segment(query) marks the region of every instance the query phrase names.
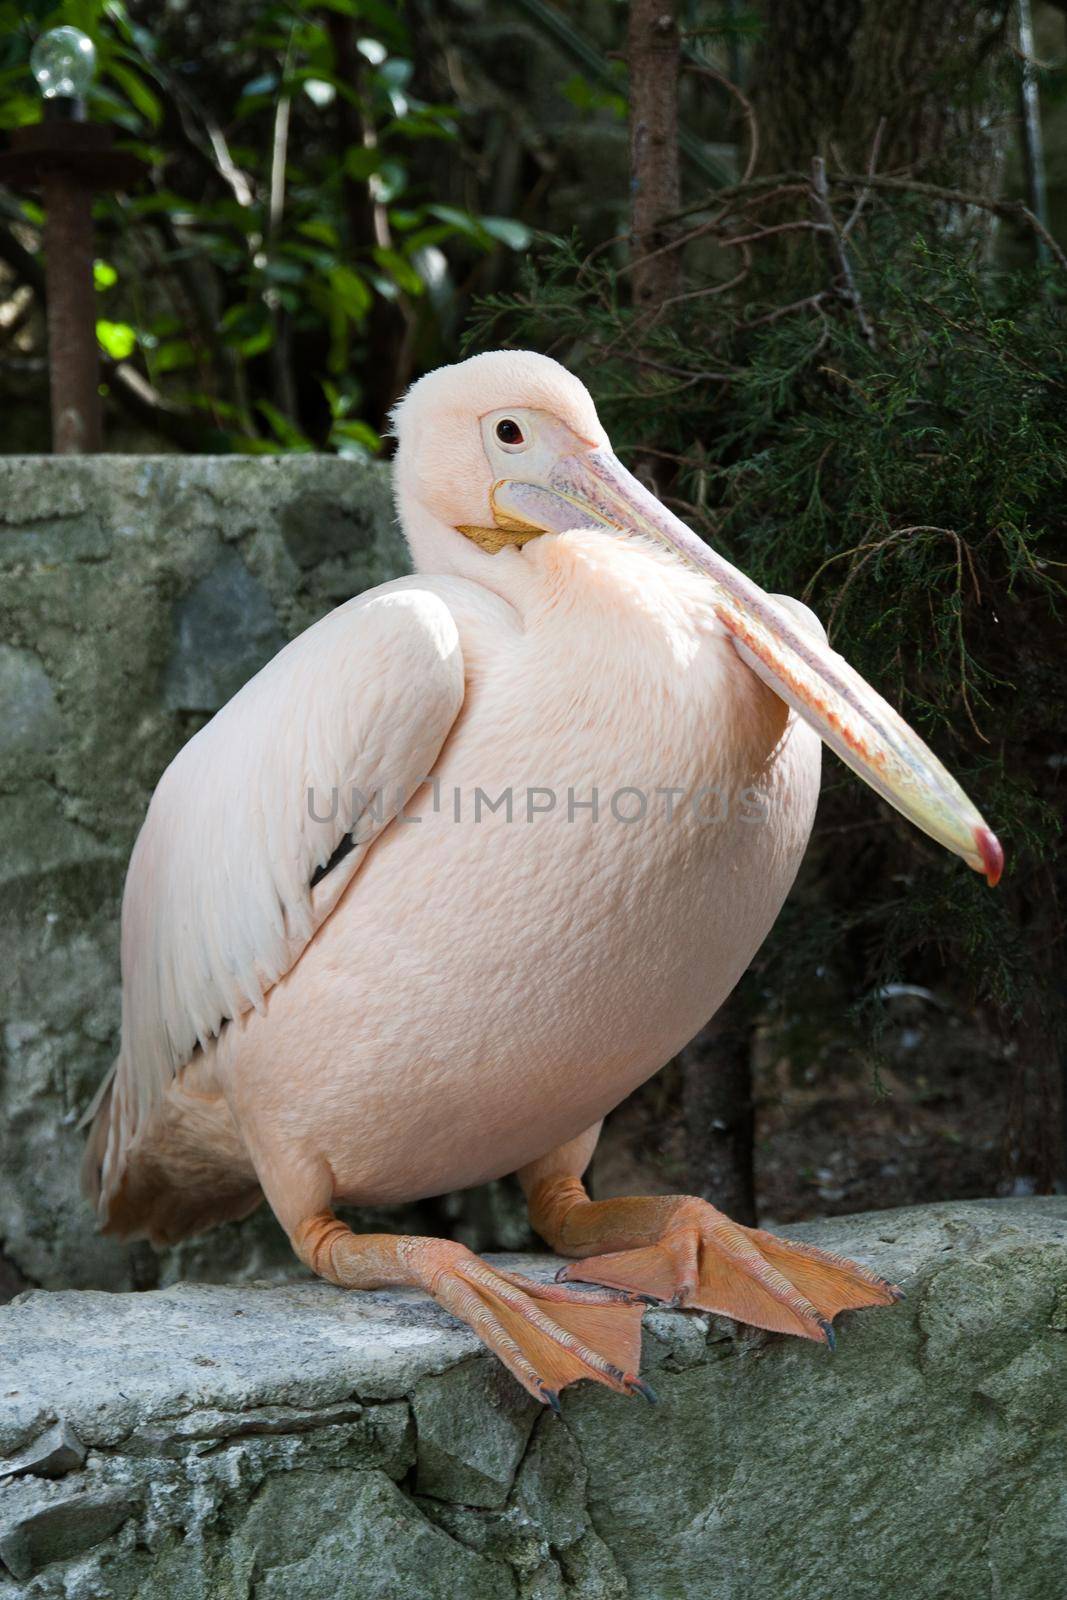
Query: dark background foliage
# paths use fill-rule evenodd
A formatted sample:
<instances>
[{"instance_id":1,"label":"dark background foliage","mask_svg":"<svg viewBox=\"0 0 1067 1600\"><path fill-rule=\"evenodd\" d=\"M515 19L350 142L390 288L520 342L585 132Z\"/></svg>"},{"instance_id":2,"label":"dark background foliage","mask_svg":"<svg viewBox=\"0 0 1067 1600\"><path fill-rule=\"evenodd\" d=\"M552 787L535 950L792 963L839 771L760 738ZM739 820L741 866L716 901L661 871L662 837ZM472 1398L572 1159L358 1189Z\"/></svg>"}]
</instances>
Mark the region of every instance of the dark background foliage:
<instances>
[{"instance_id":1,"label":"dark background foliage","mask_svg":"<svg viewBox=\"0 0 1067 1600\"><path fill-rule=\"evenodd\" d=\"M835 0L749 7L688 0L665 36L647 31L669 5L550 4L548 0L294 0L259 6L0 0L0 90L8 128L38 116L26 59L38 31L71 21L96 39L101 70L90 108L150 164L142 190L97 201L99 336L107 361L109 443L126 449L379 452L389 405L416 373L474 348L525 343L557 355L587 380L619 448L705 537L770 589L805 596L829 625L834 644L919 727L1002 831L1010 870L995 895L880 805L830 757L810 857L778 928L723 1016L612 1122L595 1174L602 1189L691 1187L744 1212L780 1218L958 1195L1049 1189L1064 1179L1061 789L1067 677L1061 639L1065 575L1067 133L1064 7L1037 5L1035 55L1020 50L1018 7ZM39 212L31 195L0 194L0 400L9 419L5 449L48 447ZM442 1206L478 1242L513 1239L497 1192ZM1050 182L1037 184L1019 96L1027 74L1038 87ZM668 121L657 153L628 145L643 104Z\"/></svg>"}]
</instances>

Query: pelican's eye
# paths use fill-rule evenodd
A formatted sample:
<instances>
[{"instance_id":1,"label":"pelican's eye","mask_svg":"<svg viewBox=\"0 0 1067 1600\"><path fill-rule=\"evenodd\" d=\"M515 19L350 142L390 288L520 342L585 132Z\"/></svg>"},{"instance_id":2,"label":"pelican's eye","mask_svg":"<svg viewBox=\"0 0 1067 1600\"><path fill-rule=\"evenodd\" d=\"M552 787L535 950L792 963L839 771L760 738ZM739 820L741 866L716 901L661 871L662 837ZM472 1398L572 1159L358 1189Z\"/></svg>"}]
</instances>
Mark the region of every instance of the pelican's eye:
<instances>
[{"instance_id":1,"label":"pelican's eye","mask_svg":"<svg viewBox=\"0 0 1067 1600\"><path fill-rule=\"evenodd\" d=\"M521 428L517 422L510 418L503 418L496 424L495 431L497 439L505 445L516 446L524 443L524 435Z\"/></svg>"}]
</instances>

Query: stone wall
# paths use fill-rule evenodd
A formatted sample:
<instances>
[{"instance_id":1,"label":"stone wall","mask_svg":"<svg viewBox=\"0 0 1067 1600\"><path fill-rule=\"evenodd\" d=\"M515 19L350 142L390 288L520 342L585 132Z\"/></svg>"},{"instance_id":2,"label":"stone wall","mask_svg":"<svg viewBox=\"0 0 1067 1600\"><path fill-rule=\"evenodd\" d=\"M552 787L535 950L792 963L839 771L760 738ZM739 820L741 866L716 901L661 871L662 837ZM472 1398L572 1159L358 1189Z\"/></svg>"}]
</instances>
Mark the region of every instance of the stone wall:
<instances>
[{"instance_id":1,"label":"stone wall","mask_svg":"<svg viewBox=\"0 0 1067 1600\"><path fill-rule=\"evenodd\" d=\"M0 1311L0 1600L252 1600L829 1600L1059 1600L1067 1586L1067 1199L959 1203L834 1220L786 1231L867 1261L906 1286L903 1304L840 1319L837 1354L801 1341L754 1334L700 1315L659 1310L646 1313L644 1372L660 1396L655 1408L584 1383L565 1392L561 1420L540 1409L456 1322L415 1292L348 1293L317 1282L279 1286L183 1284L143 1295L29 1291ZM553 1261L507 1257L518 1269L548 1275Z\"/></svg>"},{"instance_id":2,"label":"stone wall","mask_svg":"<svg viewBox=\"0 0 1067 1600\"><path fill-rule=\"evenodd\" d=\"M285 1239L266 1215L159 1258L144 1245L126 1249L100 1237L77 1188L82 1136L74 1126L116 1051L119 1012L119 903L127 858L157 777L180 745L288 639L354 593L405 570L405 549L392 515L387 470L330 457L214 458L101 456L94 458L0 458L0 1015L5 1037L0 1079L0 1300L23 1284L129 1289L191 1276L232 1276L294 1266Z\"/></svg>"}]
</instances>

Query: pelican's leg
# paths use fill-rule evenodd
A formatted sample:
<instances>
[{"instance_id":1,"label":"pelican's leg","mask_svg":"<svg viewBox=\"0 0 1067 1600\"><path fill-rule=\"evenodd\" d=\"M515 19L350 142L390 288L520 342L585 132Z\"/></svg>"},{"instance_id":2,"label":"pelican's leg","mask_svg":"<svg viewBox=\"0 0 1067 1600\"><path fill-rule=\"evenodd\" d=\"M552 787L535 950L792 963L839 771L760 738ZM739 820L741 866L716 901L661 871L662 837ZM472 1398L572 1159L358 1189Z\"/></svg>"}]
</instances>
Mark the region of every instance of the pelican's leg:
<instances>
[{"instance_id":1,"label":"pelican's leg","mask_svg":"<svg viewBox=\"0 0 1067 1600\"><path fill-rule=\"evenodd\" d=\"M833 1345L832 1319L842 1310L893 1303L902 1292L864 1266L834 1254L735 1223L702 1199L680 1195L591 1201L579 1179L593 1148L588 1135L520 1172L533 1227L556 1251L581 1259L558 1274L560 1280L585 1281L644 1294L671 1304L719 1313L756 1326Z\"/></svg>"},{"instance_id":2,"label":"pelican's leg","mask_svg":"<svg viewBox=\"0 0 1067 1600\"><path fill-rule=\"evenodd\" d=\"M358 1235L334 1215L335 1183L329 1160L308 1152L262 1123L252 1099L237 1100L244 1086L229 1079L227 1086L239 1107L243 1139L265 1196L300 1259L321 1277L345 1289L371 1289L395 1286L420 1288L472 1329L533 1397L557 1410L559 1390L584 1377L620 1392L655 1397L638 1376L644 1301L624 1291L578 1288L537 1282L489 1265L460 1243L440 1238L384 1234Z\"/></svg>"},{"instance_id":3,"label":"pelican's leg","mask_svg":"<svg viewBox=\"0 0 1067 1600\"><path fill-rule=\"evenodd\" d=\"M586 1291L539 1283L488 1265L460 1243L438 1238L381 1234L357 1236L328 1209L306 1218L289 1235L299 1257L319 1275L341 1287L367 1289L398 1285L419 1287L472 1329L534 1397L558 1410L558 1392L569 1383L587 1377L623 1393L641 1393L652 1399L651 1390L636 1376L640 1358L642 1302L618 1291Z\"/></svg>"}]
</instances>

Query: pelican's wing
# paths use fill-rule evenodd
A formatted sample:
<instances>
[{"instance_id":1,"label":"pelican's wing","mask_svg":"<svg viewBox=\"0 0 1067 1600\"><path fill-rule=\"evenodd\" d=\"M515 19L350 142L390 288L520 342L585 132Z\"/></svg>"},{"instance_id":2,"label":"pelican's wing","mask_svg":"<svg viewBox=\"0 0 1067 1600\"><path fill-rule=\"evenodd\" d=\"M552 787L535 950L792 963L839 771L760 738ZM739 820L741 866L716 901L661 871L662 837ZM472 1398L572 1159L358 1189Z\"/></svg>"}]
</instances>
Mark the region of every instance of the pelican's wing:
<instances>
[{"instance_id":1,"label":"pelican's wing","mask_svg":"<svg viewBox=\"0 0 1067 1600\"><path fill-rule=\"evenodd\" d=\"M431 772L464 698L464 670L456 624L444 600L418 579L400 579L348 602L297 638L248 683L175 757L155 791L128 868L122 915L123 1015L104 1179L104 1189L173 1075L227 1020L263 1003L264 993L295 964L311 937L337 904L372 843Z\"/></svg>"}]
</instances>

